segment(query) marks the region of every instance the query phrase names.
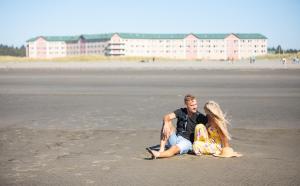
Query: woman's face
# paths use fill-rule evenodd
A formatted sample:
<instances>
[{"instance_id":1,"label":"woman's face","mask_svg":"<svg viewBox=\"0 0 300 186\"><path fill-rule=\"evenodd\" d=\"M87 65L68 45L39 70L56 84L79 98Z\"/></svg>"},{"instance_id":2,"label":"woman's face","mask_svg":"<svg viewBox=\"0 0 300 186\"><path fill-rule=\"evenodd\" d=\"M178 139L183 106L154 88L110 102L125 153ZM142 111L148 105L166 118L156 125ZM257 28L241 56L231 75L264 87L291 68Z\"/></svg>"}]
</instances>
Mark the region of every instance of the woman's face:
<instances>
[{"instance_id":1,"label":"woman's face","mask_svg":"<svg viewBox=\"0 0 300 186\"><path fill-rule=\"evenodd\" d=\"M212 118L211 114L207 113L207 117L209 121L213 121L213 116Z\"/></svg>"},{"instance_id":2,"label":"woman's face","mask_svg":"<svg viewBox=\"0 0 300 186\"><path fill-rule=\"evenodd\" d=\"M206 110L205 109L206 116L207 114L208 122L211 123L216 123L216 118L210 113Z\"/></svg>"}]
</instances>

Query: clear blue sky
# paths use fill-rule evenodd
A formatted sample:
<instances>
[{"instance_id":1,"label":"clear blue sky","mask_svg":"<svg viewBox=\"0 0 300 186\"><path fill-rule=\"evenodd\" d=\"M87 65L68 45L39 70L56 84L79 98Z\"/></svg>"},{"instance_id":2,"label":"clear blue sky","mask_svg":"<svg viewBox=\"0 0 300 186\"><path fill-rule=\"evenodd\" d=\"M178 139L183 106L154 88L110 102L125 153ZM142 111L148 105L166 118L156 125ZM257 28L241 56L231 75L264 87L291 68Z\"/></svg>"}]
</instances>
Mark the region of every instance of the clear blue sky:
<instances>
[{"instance_id":1,"label":"clear blue sky","mask_svg":"<svg viewBox=\"0 0 300 186\"><path fill-rule=\"evenodd\" d=\"M112 32L164 33L188 33L192 32L197 33L261 33L269 38L269 47L280 44L284 48L293 48L300 49L300 0L186 0L88 0L0 0L0 43L5 44L19 46L25 43L27 39L40 35L65 35L92 34Z\"/></svg>"}]
</instances>

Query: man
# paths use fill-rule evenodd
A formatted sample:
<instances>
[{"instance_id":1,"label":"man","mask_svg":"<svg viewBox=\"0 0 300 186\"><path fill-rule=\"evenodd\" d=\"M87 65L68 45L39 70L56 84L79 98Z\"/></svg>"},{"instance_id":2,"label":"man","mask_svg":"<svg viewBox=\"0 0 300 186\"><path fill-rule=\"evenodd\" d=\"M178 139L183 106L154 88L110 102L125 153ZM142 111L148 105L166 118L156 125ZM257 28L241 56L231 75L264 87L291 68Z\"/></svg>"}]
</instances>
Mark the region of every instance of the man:
<instances>
[{"instance_id":1,"label":"man","mask_svg":"<svg viewBox=\"0 0 300 186\"><path fill-rule=\"evenodd\" d=\"M192 150L192 142L193 144L195 126L200 123L205 124L207 123L207 117L205 116L197 110L197 99L193 96L189 94L185 96L184 101L186 108L181 108L176 110L172 113L165 115L163 120L163 124L161 132L160 150L156 151L149 148L147 148L148 152L151 153L154 159L159 158L164 158L171 157L177 154L183 154L187 153ZM176 130L172 124L172 120L177 118ZM166 151L165 148L166 144L170 148Z\"/></svg>"}]
</instances>

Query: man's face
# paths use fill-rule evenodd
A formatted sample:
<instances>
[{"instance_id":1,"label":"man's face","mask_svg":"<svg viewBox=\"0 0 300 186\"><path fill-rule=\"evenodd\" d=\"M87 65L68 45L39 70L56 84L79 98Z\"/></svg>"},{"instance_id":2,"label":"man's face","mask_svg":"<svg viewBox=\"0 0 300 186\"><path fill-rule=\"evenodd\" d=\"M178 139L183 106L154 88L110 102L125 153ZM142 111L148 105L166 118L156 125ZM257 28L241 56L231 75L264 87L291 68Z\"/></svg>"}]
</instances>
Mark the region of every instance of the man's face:
<instances>
[{"instance_id":1,"label":"man's face","mask_svg":"<svg viewBox=\"0 0 300 186\"><path fill-rule=\"evenodd\" d=\"M196 100L193 100L186 102L187 110L192 113L196 113L197 109L197 101Z\"/></svg>"}]
</instances>

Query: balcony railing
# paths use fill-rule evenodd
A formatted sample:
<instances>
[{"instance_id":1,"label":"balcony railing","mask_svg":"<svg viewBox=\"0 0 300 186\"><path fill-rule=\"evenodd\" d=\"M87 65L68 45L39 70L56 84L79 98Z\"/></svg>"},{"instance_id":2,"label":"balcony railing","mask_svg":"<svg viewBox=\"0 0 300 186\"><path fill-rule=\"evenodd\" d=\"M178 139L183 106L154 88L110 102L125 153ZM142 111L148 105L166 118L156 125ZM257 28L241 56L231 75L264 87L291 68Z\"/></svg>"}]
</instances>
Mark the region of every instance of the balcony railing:
<instances>
[{"instance_id":1,"label":"balcony railing","mask_svg":"<svg viewBox=\"0 0 300 186\"><path fill-rule=\"evenodd\" d=\"M109 49L105 51L105 55L111 56L118 55L125 55L125 50L123 49Z\"/></svg>"},{"instance_id":2,"label":"balcony railing","mask_svg":"<svg viewBox=\"0 0 300 186\"><path fill-rule=\"evenodd\" d=\"M124 50L125 49L125 45L109 45L105 48L108 50Z\"/></svg>"}]
</instances>

